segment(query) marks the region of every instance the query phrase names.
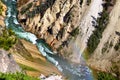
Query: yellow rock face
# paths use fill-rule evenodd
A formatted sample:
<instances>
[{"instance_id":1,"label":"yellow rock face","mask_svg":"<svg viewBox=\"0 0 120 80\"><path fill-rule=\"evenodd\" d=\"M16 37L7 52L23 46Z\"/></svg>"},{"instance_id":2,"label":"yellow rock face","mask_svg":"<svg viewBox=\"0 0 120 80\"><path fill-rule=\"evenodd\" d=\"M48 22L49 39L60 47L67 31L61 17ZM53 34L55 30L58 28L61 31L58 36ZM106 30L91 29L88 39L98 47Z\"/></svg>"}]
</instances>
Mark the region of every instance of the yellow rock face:
<instances>
[{"instance_id":1,"label":"yellow rock face","mask_svg":"<svg viewBox=\"0 0 120 80\"><path fill-rule=\"evenodd\" d=\"M5 5L0 1L0 5L4 7L3 8L2 15L0 15L0 25L4 27L5 26L4 21L6 15L5 14L5 13L7 9Z\"/></svg>"}]
</instances>

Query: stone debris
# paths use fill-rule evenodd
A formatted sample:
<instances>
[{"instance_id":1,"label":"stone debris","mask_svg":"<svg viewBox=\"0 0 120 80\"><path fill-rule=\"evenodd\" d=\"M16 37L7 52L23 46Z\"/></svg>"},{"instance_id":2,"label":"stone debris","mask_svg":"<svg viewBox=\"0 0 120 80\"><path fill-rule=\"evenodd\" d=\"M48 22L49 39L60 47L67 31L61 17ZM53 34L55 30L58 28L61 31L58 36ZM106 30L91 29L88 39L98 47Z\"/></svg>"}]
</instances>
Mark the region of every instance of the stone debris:
<instances>
[{"instance_id":1,"label":"stone debris","mask_svg":"<svg viewBox=\"0 0 120 80\"><path fill-rule=\"evenodd\" d=\"M55 75L56 74L51 75L48 77L47 77L42 74L41 73L40 79L43 80L63 80L62 77L63 76Z\"/></svg>"}]
</instances>

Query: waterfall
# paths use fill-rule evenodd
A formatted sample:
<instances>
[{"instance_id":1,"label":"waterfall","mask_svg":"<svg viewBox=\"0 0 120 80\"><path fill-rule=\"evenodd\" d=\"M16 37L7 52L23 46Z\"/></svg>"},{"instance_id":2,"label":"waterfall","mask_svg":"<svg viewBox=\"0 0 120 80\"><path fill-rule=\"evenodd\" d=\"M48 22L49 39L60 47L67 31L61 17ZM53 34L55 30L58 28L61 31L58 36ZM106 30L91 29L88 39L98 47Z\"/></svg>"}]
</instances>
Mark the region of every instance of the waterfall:
<instances>
[{"instance_id":1,"label":"waterfall","mask_svg":"<svg viewBox=\"0 0 120 80\"><path fill-rule=\"evenodd\" d=\"M16 1L14 0L4 0L5 3L8 9L7 10L7 15L5 21L6 27L13 30L18 37L23 39L27 39L26 40L31 42L32 43L37 46L38 49L43 56L47 58L47 60L54 64L58 69L60 71L66 76L69 77L69 80L91 80L93 79L91 75L90 70L87 66L81 65L75 65L71 63L70 63L66 60L61 57L58 57L60 56L54 54L51 49L48 48L48 46L46 46L46 43L40 39L39 39L33 34L29 32L24 31L24 30L21 26L17 20L17 19L16 15L17 17ZM80 51L76 44L74 46L74 50L79 54ZM80 54L79 57L81 56Z\"/></svg>"}]
</instances>

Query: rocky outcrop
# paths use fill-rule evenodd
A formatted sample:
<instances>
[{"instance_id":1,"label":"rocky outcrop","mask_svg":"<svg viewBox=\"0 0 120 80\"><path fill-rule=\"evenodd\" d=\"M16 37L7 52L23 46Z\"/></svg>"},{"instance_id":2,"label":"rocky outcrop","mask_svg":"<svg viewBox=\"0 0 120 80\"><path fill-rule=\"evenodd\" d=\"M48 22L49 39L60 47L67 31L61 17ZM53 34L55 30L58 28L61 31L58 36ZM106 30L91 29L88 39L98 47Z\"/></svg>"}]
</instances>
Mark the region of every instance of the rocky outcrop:
<instances>
[{"instance_id":1,"label":"rocky outcrop","mask_svg":"<svg viewBox=\"0 0 120 80\"><path fill-rule=\"evenodd\" d=\"M4 72L2 73L7 72L13 72L11 73L16 72L20 72L21 70L17 63L15 62L11 54L5 51L0 49L0 72Z\"/></svg>"},{"instance_id":2,"label":"rocky outcrop","mask_svg":"<svg viewBox=\"0 0 120 80\"><path fill-rule=\"evenodd\" d=\"M45 77L42 73L40 76L40 79L45 80L63 80L62 77L63 76L56 75L54 74L47 77Z\"/></svg>"},{"instance_id":3,"label":"rocky outcrop","mask_svg":"<svg viewBox=\"0 0 120 80\"><path fill-rule=\"evenodd\" d=\"M1 14L0 15L0 27L5 27L4 20L6 15L5 14L6 9L7 10L6 6L0 1Z\"/></svg>"},{"instance_id":4,"label":"rocky outcrop","mask_svg":"<svg viewBox=\"0 0 120 80\"><path fill-rule=\"evenodd\" d=\"M93 22L99 17L99 13L102 12L103 8L102 3L103 5L103 1L101 0L92 0L90 5L90 2L88 7L87 2L87 0L52 0L52 2L50 2L46 0L41 1L37 0L38 1L29 1L25 4L22 6L18 7L19 13L18 17L19 21L23 27L26 31L29 31L35 34L40 38L45 39L45 40L52 48L55 51L62 54L65 57L69 59L74 62L80 62L81 52L82 54L84 50L87 46L87 43L89 38L94 30ZM29 5L32 4L32 5L30 8ZM21 12L24 11L24 14ZM33 6L36 5L37 3L37 6ZM19 1L18 4L19 6ZM94 24L96 24L95 22ZM43 8L44 7L46 8ZM76 36L77 35L79 36ZM76 60L77 59L79 60Z\"/></svg>"},{"instance_id":5,"label":"rocky outcrop","mask_svg":"<svg viewBox=\"0 0 120 80\"><path fill-rule=\"evenodd\" d=\"M46 40L46 42L52 46L55 51L59 46L63 44L63 42L67 41L71 35L70 33L77 27L78 27L79 23L80 20L82 16L85 11L86 6L85 6L86 1L83 2L83 5L80 5L80 1L78 0L55 0L51 1L54 3L52 3L46 0L43 0L43 2L39 2L39 0L35 2L32 2L33 5L39 3L37 7L33 7L33 6L27 11L22 15L20 12L18 16L20 22L24 28L25 29L28 31L29 31L36 34L39 38L42 38ZM34 10L40 10L41 12L42 5L44 8L44 6L48 7L44 10L46 11L43 10L44 14L40 13L40 12L38 13ZM31 13L33 12L34 17L30 18L31 17L27 16L27 12L32 15ZM21 13L21 11L24 6L21 9L21 7L18 7L18 9ZM26 6L31 2L29 2L25 5ZM37 9L34 8L39 8ZM48 4L50 5L47 5Z\"/></svg>"}]
</instances>

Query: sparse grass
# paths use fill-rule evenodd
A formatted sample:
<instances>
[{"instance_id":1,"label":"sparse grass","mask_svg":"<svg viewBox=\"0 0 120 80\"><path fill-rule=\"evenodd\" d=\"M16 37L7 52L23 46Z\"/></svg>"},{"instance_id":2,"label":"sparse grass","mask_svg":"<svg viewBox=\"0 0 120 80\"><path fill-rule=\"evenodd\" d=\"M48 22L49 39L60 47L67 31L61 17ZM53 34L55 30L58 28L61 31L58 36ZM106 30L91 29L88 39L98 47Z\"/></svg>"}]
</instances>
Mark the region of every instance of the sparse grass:
<instances>
[{"instance_id":1,"label":"sparse grass","mask_svg":"<svg viewBox=\"0 0 120 80\"><path fill-rule=\"evenodd\" d=\"M23 69L21 70L33 71L37 71L37 70L31 67L24 65L19 63L19 66Z\"/></svg>"}]
</instances>

